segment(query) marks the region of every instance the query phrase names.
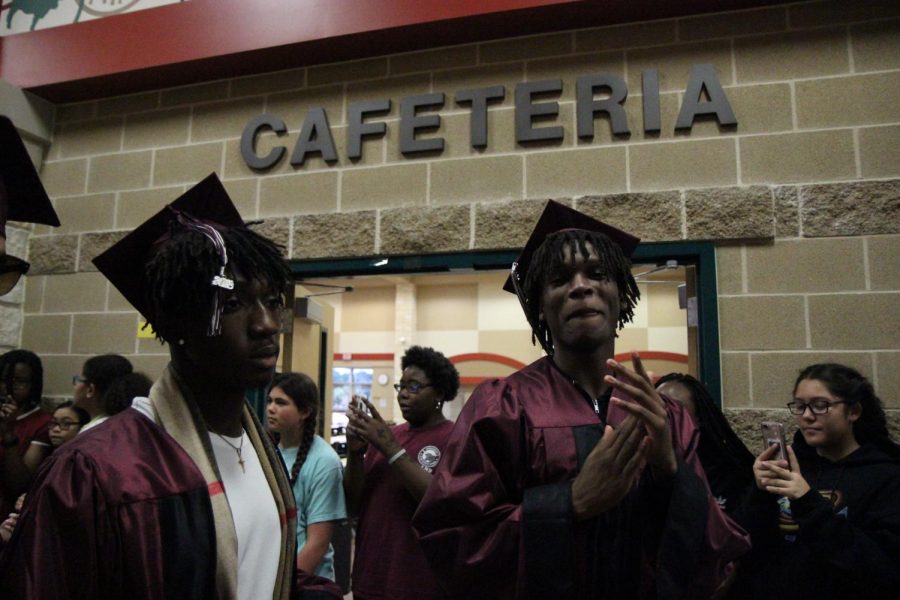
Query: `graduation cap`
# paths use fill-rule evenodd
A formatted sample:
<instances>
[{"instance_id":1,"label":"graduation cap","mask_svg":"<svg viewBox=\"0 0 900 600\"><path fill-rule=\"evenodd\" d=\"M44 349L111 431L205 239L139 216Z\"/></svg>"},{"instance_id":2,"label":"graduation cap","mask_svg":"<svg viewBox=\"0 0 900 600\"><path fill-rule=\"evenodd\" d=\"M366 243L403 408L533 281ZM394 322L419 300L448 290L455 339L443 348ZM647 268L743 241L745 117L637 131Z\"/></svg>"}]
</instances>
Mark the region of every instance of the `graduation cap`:
<instances>
[{"instance_id":1,"label":"graduation cap","mask_svg":"<svg viewBox=\"0 0 900 600\"><path fill-rule=\"evenodd\" d=\"M210 280L209 285L218 289L233 290L234 282L224 273L228 263L227 251L221 232L234 227L245 227L244 222L217 176L213 173L157 213L93 260L97 267L126 299L149 321L153 317L149 301L150 296L145 273L145 266L159 244L163 244L172 234L173 230L183 229L195 231L205 236L220 258L220 271ZM218 335L220 328L221 307L218 293L213 295L213 304L208 335Z\"/></svg>"},{"instance_id":2,"label":"graduation cap","mask_svg":"<svg viewBox=\"0 0 900 600\"><path fill-rule=\"evenodd\" d=\"M549 235L556 232L568 230L586 230L604 234L620 247L627 258L631 256L641 240L634 236L557 202L550 200L547 204L520 254L512 265L510 274L503 287L505 291L517 294L522 302L526 301L521 291L533 255Z\"/></svg>"},{"instance_id":3,"label":"graduation cap","mask_svg":"<svg viewBox=\"0 0 900 600\"><path fill-rule=\"evenodd\" d=\"M0 234L5 240L5 226L7 220L38 223L59 227L60 223L28 152L15 127L8 117L0 115ZM22 275L28 271L30 265L20 258L4 254L0 255L0 295L4 295L12 289Z\"/></svg>"}]
</instances>

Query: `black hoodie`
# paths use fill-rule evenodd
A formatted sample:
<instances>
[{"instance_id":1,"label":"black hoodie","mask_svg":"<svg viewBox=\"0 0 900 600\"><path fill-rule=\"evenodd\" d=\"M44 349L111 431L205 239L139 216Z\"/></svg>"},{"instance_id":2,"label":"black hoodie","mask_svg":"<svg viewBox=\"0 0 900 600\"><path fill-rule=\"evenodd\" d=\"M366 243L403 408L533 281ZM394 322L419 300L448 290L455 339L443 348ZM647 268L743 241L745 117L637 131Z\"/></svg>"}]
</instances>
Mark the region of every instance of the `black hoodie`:
<instances>
[{"instance_id":1,"label":"black hoodie","mask_svg":"<svg viewBox=\"0 0 900 600\"><path fill-rule=\"evenodd\" d=\"M730 598L790 599L813 598L820 600L831 598L900 598L900 448L886 440L884 444L865 444L840 461L834 462L819 456L798 431L793 446L803 476L811 487L809 493L793 501L759 490L755 485L735 518L751 535L753 550L738 566L738 578L731 589Z\"/></svg>"}]
</instances>

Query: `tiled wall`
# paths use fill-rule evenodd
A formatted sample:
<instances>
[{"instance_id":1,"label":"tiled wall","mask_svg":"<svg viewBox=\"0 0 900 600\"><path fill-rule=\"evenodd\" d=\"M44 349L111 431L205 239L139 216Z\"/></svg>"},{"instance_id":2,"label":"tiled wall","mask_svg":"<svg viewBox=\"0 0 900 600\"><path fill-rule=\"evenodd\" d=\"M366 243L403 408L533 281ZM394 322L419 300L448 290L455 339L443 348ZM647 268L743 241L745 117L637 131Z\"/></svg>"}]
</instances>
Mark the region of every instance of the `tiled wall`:
<instances>
[{"instance_id":1,"label":"tiled wall","mask_svg":"<svg viewBox=\"0 0 900 600\"><path fill-rule=\"evenodd\" d=\"M719 241L720 328L726 406L768 407L781 405L798 366L823 357L851 362L873 377L887 403L900 409L900 269L900 153L900 6L895 2L828 2L803 3L723 14L559 33L320 66L59 107L57 132L42 174L65 227L31 236L30 255L37 275L28 279L22 342L47 356L50 393L68 393L67 380L88 353L110 350L125 352L151 371L165 361L164 349L135 339L137 316L93 269L89 258L209 172L218 171L245 217L267 218L266 231L286 244L294 258L506 248L521 244L544 198L558 198L635 232L650 241L712 239ZM292 149L307 108L326 106L340 158L334 166L312 156L300 170L283 163L265 175L251 171L239 158L239 136L249 118L265 111L281 116L292 131L280 142ZM574 137L574 80L577 75L612 72L628 81L630 139L612 138L601 119L591 143ZM558 123L566 131L562 143L515 146L513 92L517 82L550 77L564 80ZM736 131L699 121L689 133L674 133L674 123L691 64L713 62L740 124ZM405 95L442 91L450 98L441 113L446 150L441 154L405 159L397 151L398 100ZM345 159L346 105L356 99L392 98L387 138L364 141L361 161ZM507 100L489 110L489 146L482 152L468 146L468 110L451 102L459 89L505 84ZM656 138L642 133L640 71L646 67L660 70L662 131ZM270 136L260 141L260 154L272 145Z\"/></svg>"}]
</instances>

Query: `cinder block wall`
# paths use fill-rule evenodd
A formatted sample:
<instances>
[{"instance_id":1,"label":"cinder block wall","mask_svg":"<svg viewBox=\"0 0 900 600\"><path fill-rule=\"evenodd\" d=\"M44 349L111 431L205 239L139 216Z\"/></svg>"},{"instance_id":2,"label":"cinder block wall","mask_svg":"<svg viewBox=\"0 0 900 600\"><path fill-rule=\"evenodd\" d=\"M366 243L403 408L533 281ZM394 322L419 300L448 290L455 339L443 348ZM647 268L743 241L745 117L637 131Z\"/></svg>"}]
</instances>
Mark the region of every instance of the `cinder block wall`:
<instances>
[{"instance_id":1,"label":"cinder block wall","mask_svg":"<svg viewBox=\"0 0 900 600\"><path fill-rule=\"evenodd\" d=\"M136 339L137 315L91 266L91 257L212 170L220 175L246 218L265 218L264 228L299 258L504 248L521 244L544 199L561 199L653 241L714 239L718 244L721 345L725 404L754 423L759 411L784 405L798 367L821 358L849 362L873 378L888 406L900 409L900 266L900 154L900 5L890 2L809 2L746 11L549 34L331 64L63 106L42 175L64 224L59 230L38 229L29 242L34 272L27 285L22 343L46 357L49 394L68 395L70 378L88 354L112 350L133 357L141 368L156 374L166 360L166 351L153 341ZM248 119L265 111L281 117L291 130L279 143L293 149L307 108L326 107L340 160L332 166L313 156L298 170L284 161L267 173L253 172L239 157L239 137ZM630 138L613 138L601 119L591 143L574 136L574 83L577 75L611 72L628 81ZM513 91L519 81L562 78L559 124L566 130L562 143L515 145ZM698 122L690 133L674 133L674 122L692 64L713 63L739 121L738 129L720 129L713 121ZM404 96L435 91L448 94L439 132L447 146L442 154L405 159L398 153L398 100ZM390 97L387 137L364 141L361 161L347 161L344 151L348 102ZM489 110L489 147L473 151L468 140L469 112L451 100L458 89L505 84L507 99ZM646 67L660 70L662 132L652 138L642 133L640 71ZM264 155L275 138L263 136L258 151Z\"/></svg>"}]
</instances>

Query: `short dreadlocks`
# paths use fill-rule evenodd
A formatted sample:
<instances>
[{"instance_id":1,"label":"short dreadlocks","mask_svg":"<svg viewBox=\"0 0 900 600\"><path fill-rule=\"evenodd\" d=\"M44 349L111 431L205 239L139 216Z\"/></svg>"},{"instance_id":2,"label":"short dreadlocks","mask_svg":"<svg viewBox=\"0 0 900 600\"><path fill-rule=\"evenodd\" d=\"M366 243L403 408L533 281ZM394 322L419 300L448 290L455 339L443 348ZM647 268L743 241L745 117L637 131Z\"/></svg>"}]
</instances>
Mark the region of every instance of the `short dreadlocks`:
<instances>
[{"instance_id":1,"label":"short dreadlocks","mask_svg":"<svg viewBox=\"0 0 900 600\"><path fill-rule=\"evenodd\" d=\"M182 329L186 323L197 320L209 320L214 294L221 292L209 282L219 273L222 261L209 239L202 233L173 224L169 239L163 242L146 264L145 273L149 294L148 302L151 314L146 315L159 340L164 341ZM231 227L220 230L228 252L228 276L233 279L236 270L248 277L258 278L272 288L286 295L293 278L283 256L281 247L246 227Z\"/></svg>"},{"instance_id":2,"label":"short dreadlocks","mask_svg":"<svg viewBox=\"0 0 900 600\"><path fill-rule=\"evenodd\" d=\"M532 344L537 340L548 355L553 355L553 341L545 321L540 319L541 301L544 286L551 274L562 266L566 259L566 248L573 256L579 251L584 258L590 255L589 244L596 253L601 268L617 285L619 293L620 311L617 325L620 330L627 322L632 322L635 307L640 297L640 293L631 271L631 261L623 252L620 246L614 242L606 234L580 229L570 229L550 234L534 253L529 264L525 275L523 288L525 313L532 330Z\"/></svg>"}]
</instances>

